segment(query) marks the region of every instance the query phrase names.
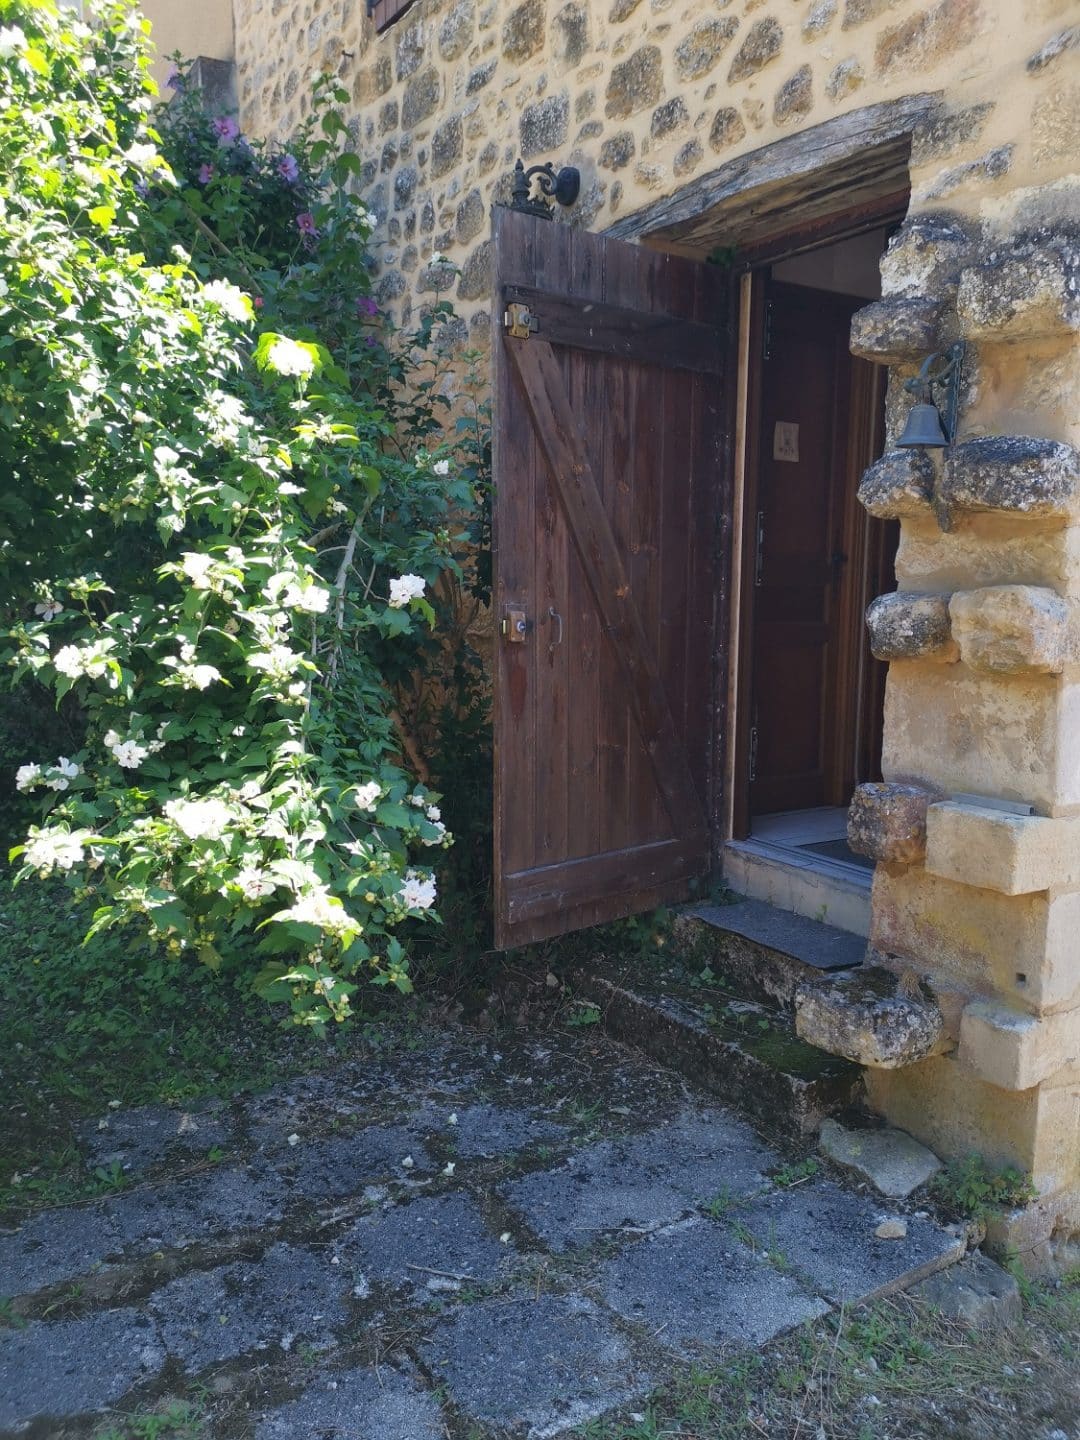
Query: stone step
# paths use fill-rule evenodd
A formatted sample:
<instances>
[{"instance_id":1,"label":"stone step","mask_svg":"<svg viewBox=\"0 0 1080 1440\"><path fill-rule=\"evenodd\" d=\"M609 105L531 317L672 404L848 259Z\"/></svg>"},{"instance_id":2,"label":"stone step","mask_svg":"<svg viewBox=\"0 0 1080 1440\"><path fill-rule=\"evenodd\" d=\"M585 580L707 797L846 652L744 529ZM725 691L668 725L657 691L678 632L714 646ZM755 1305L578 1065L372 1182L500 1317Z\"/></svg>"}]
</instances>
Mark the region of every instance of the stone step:
<instances>
[{"instance_id":1,"label":"stone step","mask_svg":"<svg viewBox=\"0 0 1080 1440\"><path fill-rule=\"evenodd\" d=\"M669 949L684 966L699 973L707 966L719 990L794 1014L796 996L802 987L838 972L849 972L861 966L866 950L865 938L754 899L740 899L730 904L697 904L680 910Z\"/></svg>"},{"instance_id":2,"label":"stone step","mask_svg":"<svg viewBox=\"0 0 1080 1440\"><path fill-rule=\"evenodd\" d=\"M824 1118L853 1105L863 1093L859 1066L815 1048L796 1037L791 1016L781 1010L727 997L721 991L685 987L658 972L642 975L641 968L595 967L574 977L575 995L598 1006L605 1031L679 1073L695 1086L735 1107L766 1132L800 1136L816 1132Z\"/></svg>"}]
</instances>

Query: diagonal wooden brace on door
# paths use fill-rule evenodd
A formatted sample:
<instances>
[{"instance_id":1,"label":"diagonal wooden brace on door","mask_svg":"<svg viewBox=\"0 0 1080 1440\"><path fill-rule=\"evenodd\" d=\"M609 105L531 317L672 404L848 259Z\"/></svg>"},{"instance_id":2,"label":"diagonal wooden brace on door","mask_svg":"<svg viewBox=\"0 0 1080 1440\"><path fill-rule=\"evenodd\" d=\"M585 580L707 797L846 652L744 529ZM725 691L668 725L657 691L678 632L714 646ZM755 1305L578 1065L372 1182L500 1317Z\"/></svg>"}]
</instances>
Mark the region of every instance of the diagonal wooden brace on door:
<instances>
[{"instance_id":1,"label":"diagonal wooden brace on door","mask_svg":"<svg viewBox=\"0 0 1080 1440\"><path fill-rule=\"evenodd\" d=\"M542 450L561 501L602 623L626 676L634 715L661 795L676 834L689 838L707 832L706 818L669 705L661 673L632 594L630 582L587 455L583 431L572 409L551 344L535 336L526 341L506 345Z\"/></svg>"}]
</instances>

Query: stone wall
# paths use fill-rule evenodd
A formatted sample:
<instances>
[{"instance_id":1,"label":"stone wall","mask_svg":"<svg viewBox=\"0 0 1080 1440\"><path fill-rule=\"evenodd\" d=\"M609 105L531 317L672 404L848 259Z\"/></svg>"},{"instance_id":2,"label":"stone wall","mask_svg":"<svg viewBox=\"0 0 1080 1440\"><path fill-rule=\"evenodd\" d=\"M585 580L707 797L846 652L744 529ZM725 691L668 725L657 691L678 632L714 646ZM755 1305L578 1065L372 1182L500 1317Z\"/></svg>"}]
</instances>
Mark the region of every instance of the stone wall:
<instances>
[{"instance_id":1,"label":"stone wall","mask_svg":"<svg viewBox=\"0 0 1080 1440\"><path fill-rule=\"evenodd\" d=\"M984 212L1006 204L1017 183L1049 185L1070 169L1080 90L1067 50L1077 36L1066 28L1073 0L686 0L420 0L380 36L375 34L361 0L235 0L237 73L242 126L253 133L286 135L305 113L312 77L324 68L334 70L353 95L351 110L365 159L364 192L378 216L379 299L405 319L434 282L425 263L434 252L448 255L460 268L455 298L474 335L486 328L490 282L489 205L506 197L515 158L573 163L583 171L584 187L570 222L596 230L733 158L842 112L916 91L945 91L943 114L916 139L913 202Z\"/></svg>"}]
</instances>

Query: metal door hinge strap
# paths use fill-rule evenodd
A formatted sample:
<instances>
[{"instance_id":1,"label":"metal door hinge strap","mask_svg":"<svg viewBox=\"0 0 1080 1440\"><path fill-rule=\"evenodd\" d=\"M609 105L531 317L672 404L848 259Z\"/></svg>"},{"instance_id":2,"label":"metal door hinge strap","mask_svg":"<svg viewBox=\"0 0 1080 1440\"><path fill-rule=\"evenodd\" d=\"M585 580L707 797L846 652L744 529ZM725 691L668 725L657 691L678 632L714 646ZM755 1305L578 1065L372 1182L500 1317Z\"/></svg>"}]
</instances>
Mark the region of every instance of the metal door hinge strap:
<instances>
[{"instance_id":1,"label":"metal door hinge strap","mask_svg":"<svg viewBox=\"0 0 1080 1440\"><path fill-rule=\"evenodd\" d=\"M539 330L539 323L525 304L513 302L508 305L503 317L503 324L509 335L514 338L528 339L530 334Z\"/></svg>"}]
</instances>

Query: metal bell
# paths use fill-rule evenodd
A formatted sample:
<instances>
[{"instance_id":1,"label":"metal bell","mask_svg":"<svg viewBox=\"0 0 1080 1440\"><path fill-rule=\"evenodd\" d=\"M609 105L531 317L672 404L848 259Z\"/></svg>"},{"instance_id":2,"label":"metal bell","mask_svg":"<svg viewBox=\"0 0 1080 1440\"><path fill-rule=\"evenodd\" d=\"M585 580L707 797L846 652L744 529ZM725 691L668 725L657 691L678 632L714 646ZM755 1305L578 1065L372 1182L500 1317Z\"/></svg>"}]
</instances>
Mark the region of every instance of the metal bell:
<instances>
[{"instance_id":1,"label":"metal bell","mask_svg":"<svg viewBox=\"0 0 1080 1440\"><path fill-rule=\"evenodd\" d=\"M903 432L896 442L898 447L909 448L920 447L941 448L946 447L949 443L945 434L938 409L934 404L923 402L914 405L909 413Z\"/></svg>"}]
</instances>

